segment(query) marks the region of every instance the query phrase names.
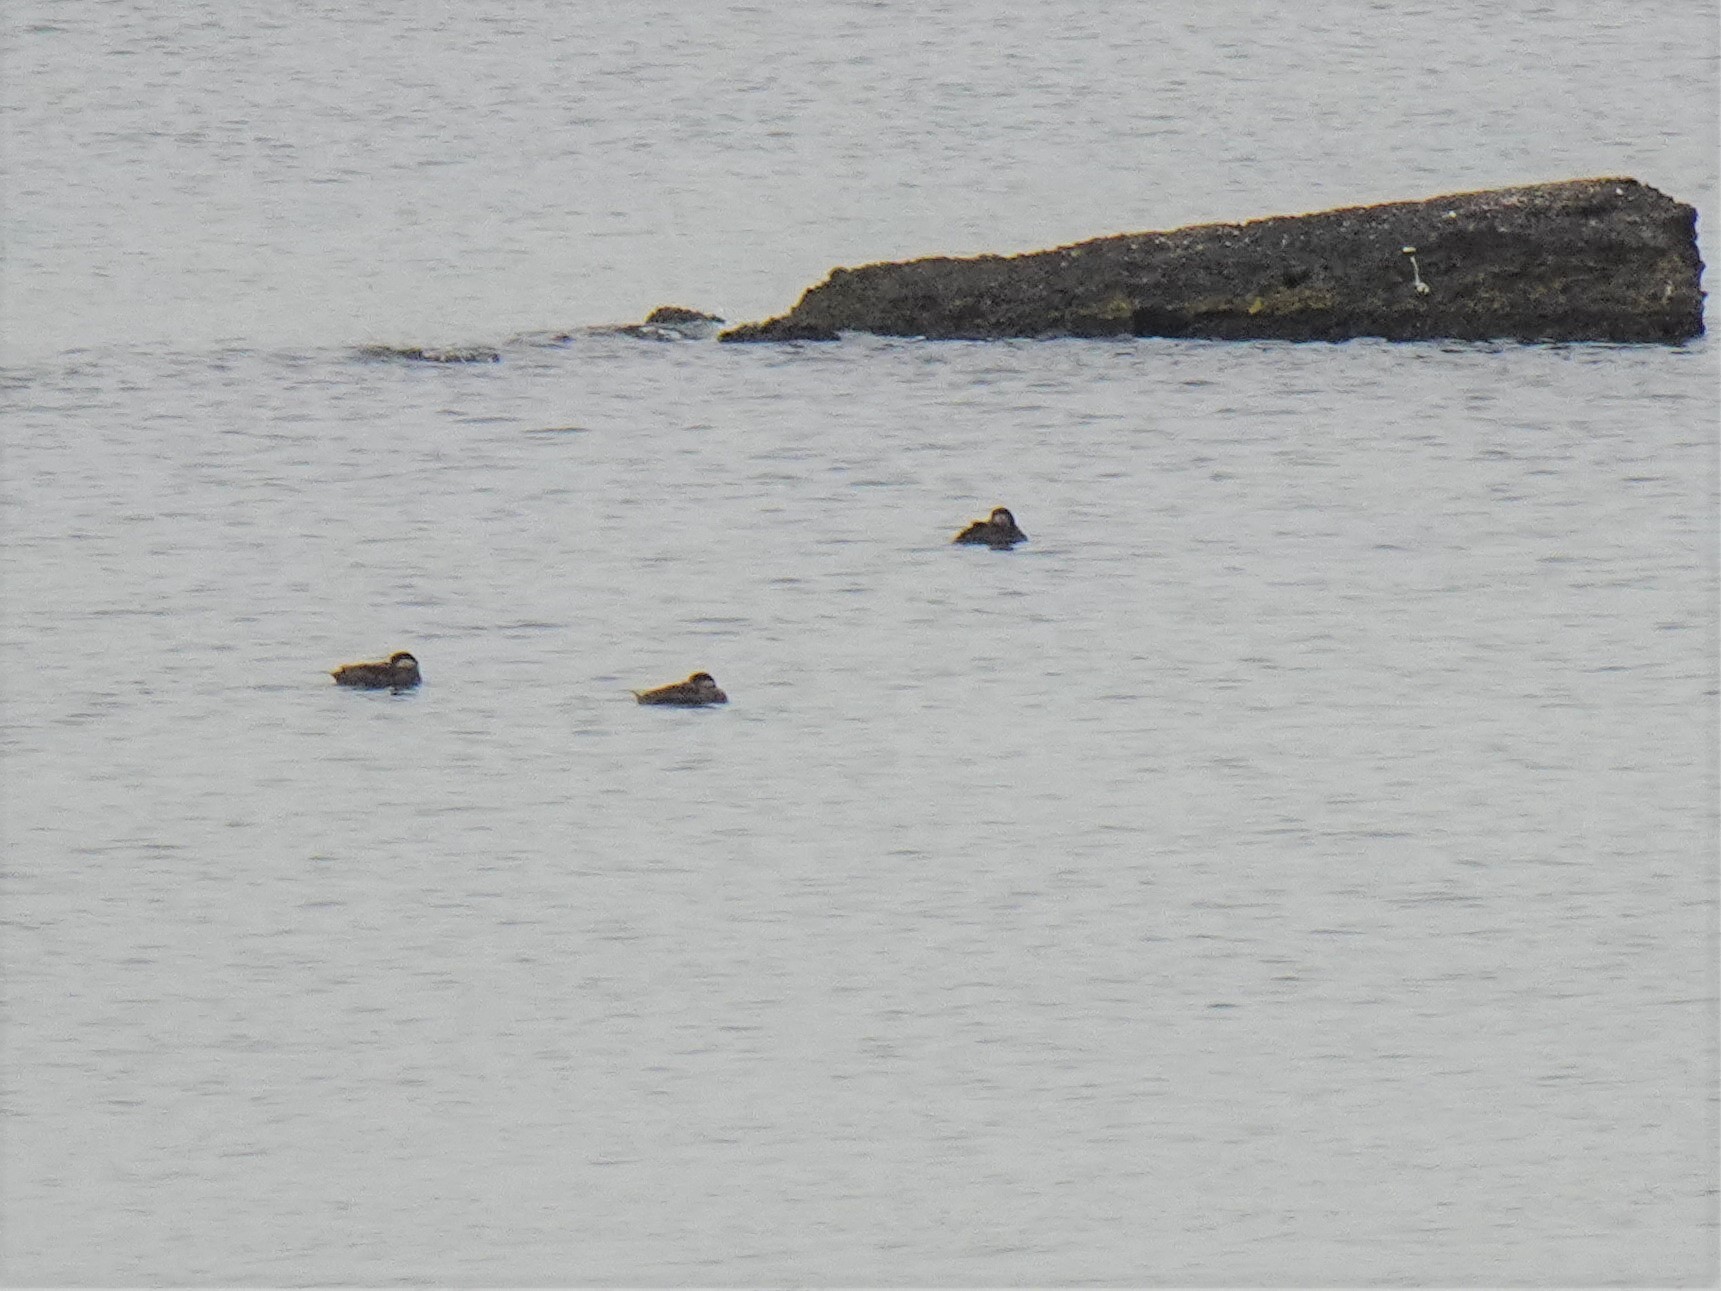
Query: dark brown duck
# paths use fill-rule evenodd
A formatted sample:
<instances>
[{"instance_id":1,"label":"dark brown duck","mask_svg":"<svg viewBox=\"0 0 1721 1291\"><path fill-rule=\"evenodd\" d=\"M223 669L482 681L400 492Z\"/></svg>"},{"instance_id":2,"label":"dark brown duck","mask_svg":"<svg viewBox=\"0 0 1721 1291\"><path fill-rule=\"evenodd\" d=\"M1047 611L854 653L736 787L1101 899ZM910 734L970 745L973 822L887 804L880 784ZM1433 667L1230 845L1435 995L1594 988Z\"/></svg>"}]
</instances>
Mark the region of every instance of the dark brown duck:
<instances>
[{"instance_id":1,"label":"dark brown duck","mask_svg":"<svg viewBox=\"0 0 1721 1291\"><path fill-rule=\"evenodd\" d=\"M1018 527L1011 512L1005 507L996 507L987 519L974 521L954 537L953 543L986 545L996 549L1006 549L1027 539L1028 535Z\"/></svg>"},{"instance_id":2,"label":"dark brown duck","mask_svg":"<svg viewBox=\"0 0 1721 1291\"><path fill-rule=\"evenodd\" d=\"M727 695L717 686L710 673L696 672L685 681L666 685L646 691L634 691L638 703L656 705L699 706L727 703Z\"/></svg>"},{"instance_id":3,"label":"dark brown duck","mask_svg":"<svg viewBox=\"0 0 1721 1291\"><path fill-rule=\"evenodd\" d=\"M331 671L331 675L339 685L363 688L401 690L418 686L422 680L417 659L406 651L397 651L384 662L358 662L341 665Z\"/></svg>"}]
</instances>

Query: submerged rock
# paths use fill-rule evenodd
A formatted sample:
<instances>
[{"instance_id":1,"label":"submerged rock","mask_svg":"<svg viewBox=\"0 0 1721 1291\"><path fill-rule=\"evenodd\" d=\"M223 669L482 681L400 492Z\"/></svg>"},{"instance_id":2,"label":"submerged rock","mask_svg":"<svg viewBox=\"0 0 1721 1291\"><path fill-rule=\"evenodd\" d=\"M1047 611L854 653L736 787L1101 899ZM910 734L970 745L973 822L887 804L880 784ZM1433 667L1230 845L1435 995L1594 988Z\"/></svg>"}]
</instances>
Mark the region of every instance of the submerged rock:
<instances>
[{"instance_id":1,"label":"submerged rock","mask_svg":"<svg viewBox=\"0 0 1721 1291\"><path fill-rule=\"evenodd\" d=\"M601 326L584 329L586 335L619 335L659 341L702 340L715 336L725 320L717 316L678 306L662 306L653 310L642 323ZM563 333L554 338L556 342L564 344L573 340L580 333Z\"/></svg>"},{"instance_id":2,"label":"submerged rock","mask_svg":"<svg viewBox=\"0 0 1721 1291\"><path fill-rule=\"evenodd\" d=\"M715 335L726 320L717 316L677 306L663 306L653 310L642 323L619 327L614 330L620 334L654 340L684 340L707 339Z\"/></svg>"},{"instance_id":3,"label":"submerged rock","mask_svg":"<svg viewBox=\"0 0 1721 1291\"><path fill-rule=\"evenodd\" d=\"M500 351L487 347L463 347L431 348L374 344L361 347L359 351L361 357L374 360L394 360L448 364L475 363L496 363L501 361Z\"/></svg>"},{"instance_id":4,"label":"submerged rock","mask_svg":"<svg viewBox=\"0 0 1721 1291\"><path fill-rule=\"evenodd\" d=\"M1239 339L1340 340L1348 338L1676 342L1702 334L1701 262L1696 245L1694 208L1630 178L1567 181L1283 217L1101 238L1047 251L1009 256L939 257L834 270L786 315L725 331L722 341L832 340L843 331L953 339L1118 335Z\"/></svg>"}]
</instances>

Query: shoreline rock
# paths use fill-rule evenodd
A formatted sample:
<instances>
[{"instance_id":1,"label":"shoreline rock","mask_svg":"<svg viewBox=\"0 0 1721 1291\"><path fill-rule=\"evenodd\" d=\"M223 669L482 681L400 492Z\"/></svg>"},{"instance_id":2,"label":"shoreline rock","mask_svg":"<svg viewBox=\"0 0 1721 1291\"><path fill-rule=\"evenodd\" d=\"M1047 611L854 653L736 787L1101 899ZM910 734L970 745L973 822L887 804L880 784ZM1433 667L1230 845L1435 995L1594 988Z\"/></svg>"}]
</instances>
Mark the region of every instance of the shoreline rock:
<instances>
[{"instance_id":1,"label":"shoreline rock","mask_svg":"<svg viewBox=\"0 0 1721 1291\"><path fill-rule=\"evenodd\" d=\"M1703 334L1703 300L1694 208L1630 178L1594 178L1482 191L1307 214L1105 237L1045 251L1008 256L938 257L836 269L783 316L733 327L718 338L728 342L830 340L845 331L944 339L1136 336L1334 341L1355 338L1679 343Z\"/></svg>"}]
</instances>

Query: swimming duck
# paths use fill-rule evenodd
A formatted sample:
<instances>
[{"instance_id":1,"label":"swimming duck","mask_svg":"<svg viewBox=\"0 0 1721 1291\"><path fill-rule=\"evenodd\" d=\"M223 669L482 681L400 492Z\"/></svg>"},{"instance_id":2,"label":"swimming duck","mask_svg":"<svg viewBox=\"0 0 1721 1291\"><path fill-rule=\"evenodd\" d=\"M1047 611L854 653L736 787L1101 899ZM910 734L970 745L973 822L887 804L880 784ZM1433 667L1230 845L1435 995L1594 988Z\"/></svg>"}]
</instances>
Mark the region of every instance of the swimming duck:
<instances>
[{"instance_id":1,"label":"swimming duck","mask_svg":"<svg viewBox=\"0 0 1721 1291\"><path fill-rule=\"evenodd\" d=\"M331 671L331 675L339 685L364 688L400 690L419 686L421 679L418 662L412 654L399 650L383 662L359 662L342 665Z\"/></svg>"},{"instance_id":2,"label":"swimming duck","mask_svg":"<svg viewBox=\"0 0 1721 1291\"><path fill-rule=\"evenodd\" d=\"M638 703L657 705L698 706L727 703L727 695L717 686L710 673L696 672L683 682L675 683L644 691L634 691Z\"/></svg>"},{"instance_id":3,"label":"swimming duck","mask_svg":"<svg viewBox=\"0 0 1721 1291\"><path fill-rule=\"evenodd\" d=\"M954 537L954 543L987 545L995 549L1006 549L1019 542L1027 540L1028 535L1018 527L1011 512L1002 506L993 509L988 519L974 521Z\"/></svg>"}]
</instances>

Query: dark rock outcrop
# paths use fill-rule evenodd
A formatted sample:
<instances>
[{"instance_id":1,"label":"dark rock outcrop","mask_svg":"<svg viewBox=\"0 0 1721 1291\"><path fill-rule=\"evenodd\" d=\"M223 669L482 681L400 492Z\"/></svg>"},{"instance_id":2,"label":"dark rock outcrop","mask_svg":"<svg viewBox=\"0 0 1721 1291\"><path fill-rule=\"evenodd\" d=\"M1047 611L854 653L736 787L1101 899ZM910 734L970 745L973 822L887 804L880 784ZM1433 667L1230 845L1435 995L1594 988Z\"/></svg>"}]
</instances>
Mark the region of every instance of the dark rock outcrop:
<instances>
[{"instance_id":1,"label":"dark rock outcrop","mask_svg":"<svg viewBox=\"0 0 1721 1291\"><path fill-rule=\"evenodd\" d=\"M1160 232L1118 235L1026 255L926 259L835 270L784 316L723 332L725 341L833 340L842 331L952 339L1120 335L1241 339L1340 340L1347 338L1677 342L1703 333L1696 210L1632 179L1603 177Z\"/></svg>"},{"instance_id":2,"label":"dark rock outcrop","mask_svg":"<svg viewBox=\"0 0 1721 1291\"><path fill-rule=\"evenodd\" d=\"M725 320L717 316L678 306L661 306L652 310L645 320L645 324L675 326L711 323L721 324Z\"/></svg>"}]
</instances>

